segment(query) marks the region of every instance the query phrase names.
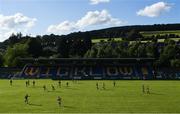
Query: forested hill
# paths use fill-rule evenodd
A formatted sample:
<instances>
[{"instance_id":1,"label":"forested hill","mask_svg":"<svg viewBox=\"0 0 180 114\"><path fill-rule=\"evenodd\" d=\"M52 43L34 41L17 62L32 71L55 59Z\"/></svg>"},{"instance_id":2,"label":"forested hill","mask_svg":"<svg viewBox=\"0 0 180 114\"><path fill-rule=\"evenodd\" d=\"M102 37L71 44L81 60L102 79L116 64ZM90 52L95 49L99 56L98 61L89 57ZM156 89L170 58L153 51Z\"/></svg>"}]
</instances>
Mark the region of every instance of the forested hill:
<instances>
[{"instance_id":1,"label":"forested hill","mask_svg":"<svg viewBox=\"0 0 180 114\"><path fill-rule=\"evenodd\" d=\"M177 24L162 24L146 25L136 25L130 26L114 27L104 29L88 31L84 32L77 32L71 33L67 35L56 35L50 34L52 35L47 35L39 36L46 39L51 38L49 39L53 40L57 38L69 38L67 39L76 38L83 38L81 39L88 38L94 39L107 38L124 38L128 35L126 34L132 30L139 32L144 31L161 31L176 30L180 30L180 23L175 23ZM10 40L8 39L4 42L8 42Z\"/></svg>"},{"instance_id":2,"label":"forested hill","mask_svg":"<svg viewBox=\"0 0 180 114\"><path fill-rule=\"evenodd\" d=\"M137 25L129 26L115 27L97 30L88 31L84 32L77 32L71 33L67 35L56 35L52 34L48 35L41 35L43 36L37 35L36 37L26 36L22 35L21 33L15 34L13 34L3 42L0 43L0 53L1 51L1 50L5 50L8 46L13 45L17 43L24 42L31 38L35 38L40 40L41 43L46 44L47 42L47 46L49 43L50 45L55 42L57 45L58 40L60 39L77 40L82 39L88 42L93 39L100 39L117 38L121 38L130 41L135 40L138 38L143 38L142 40L150 39L157 38L155 39L160 39L163 37L164 39L172 37L176 38L177 36L179 39L180 35L179 33L175 35L176 34L169 34L171 33L166 34L163 36L157 36L149 37L149 36L144 38L142 34L138 34L141 32L154 31L163 31L176 30L180 30L180 23L175 23L177 24L163 24L145 25Z\"/></svg>"},{"instance_id":3,"label":"forested hill","mask_svg":"<svg viewBox=\"0 0 180 114\"><path fill-rule=\"evenodd\" d=\"M96 38L94 39L103 38L112 38L125 37L127 33L131 31L131 30L140 31L138 32L143 31L159 31L176 30L180 30L180 23L176 23L178 24L162 24L146 25L137 25L129 26L115 27L103 29L90 31L84 32L78 32L69 34L63 37L72 38L76 38L76 37L80 38L85 36L86 35L87 35L93 39Z\"/></svg>"},{"instance_id":4,"label":"forested hill","mask_svg":"<svg viewBox=\"0 0 180 114\"><path fill-rule=\"evenodd\" d=\"M138 58L136 57L145 58L156 58L157 65L167 66L180 67L180 24L169 24L165 25L144 25L117 27L91 31L85 32L80 32L72 33L68 35L56 35L52 34L48 35L41 35L43 36L38 35L34 37L29 36L25 36L20 33L16 34L12 34L8 39L0 44L0 66L4 65L5 66L24 66L20 62L18 58ZM164 39L163 44L157 41L160 39ZM95 39L100 40L100 42L91 42ZM103 38L109 41L101 40ZM115 40L117 37L118 41ZM172 39L177 39L176 41ZM101 38L101 39L97 39L97 38Z\"/></svg>"}]
</instances>

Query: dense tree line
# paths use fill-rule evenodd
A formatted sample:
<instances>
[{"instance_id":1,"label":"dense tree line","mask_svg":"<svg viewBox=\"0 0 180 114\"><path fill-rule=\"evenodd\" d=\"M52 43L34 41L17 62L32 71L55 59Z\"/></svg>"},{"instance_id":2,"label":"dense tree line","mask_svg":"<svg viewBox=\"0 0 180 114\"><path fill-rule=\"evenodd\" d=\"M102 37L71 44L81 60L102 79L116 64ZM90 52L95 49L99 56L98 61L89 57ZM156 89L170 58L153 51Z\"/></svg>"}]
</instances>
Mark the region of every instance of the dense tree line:
<instances>
[{"instance_id":1,"label":"dense tree line","mask_svg":"<svg viewBox=\"0 0 180 114\"><path fill-rule=\"evenodd\" d=\"M180 66L180 49L179 42L175 42L168 39L173 37L174 38L179 36L173 34L157 35L146 37L149 42L145 43L140 42L145 39L140 33L140 31L169 30L176 30L180 28L180 24L170 24L168 25L154 25L132 26L118 27L99 30L86 32L82 32L72 33L68 35L55 35L53 34L33 37L29 36L24 36L20 33L16 34L12 34L8 39L0 44L0 64L6 66L21 66L20 61L19 63L18 58L26 57L30 58L71 58L69 57L78 58L126 58L149 57L156 58L156 64L164 66L171 66L176 67ZM101 41L101 42L92 45L91 39L98 38L109 38L108 42ZM164 44L159 44L156 40L161 38L166 39ZM117 37L123 37L123 40L118 42L113 39Z\"/></svg>"},{"instance_id":2,"label":"dense tree line","mask_svg":"<svg viewBox=\"0 0 180 114\"><path fill-rule=\"evenodd\" d=\"M37 38L23 38L21 39L26 39L14 44L15 45L9 45L5 52L0 53L0 61L1 65L10 66L21 66L21 64L18 60L18 58L156 58L156 62L155 64L159 66L165 66L180 67L180 41L176 42L172 40L167 39L164 43L158 43L157 40L153 39L152 40L145 43L141 42L140 40L134 41L129 41L125 40L119 41L118 42L111 38L108 42L102 41L98 43L92 45L91 40L78 38L74 39L60 38L56 41L54 43L50 42L43 42L41 37Z\"/></svg>"},{"instance_id":3,"label":"dense tree line","mask_svg":"<svg viewBox=\"0 0 180 114\"><path fill-rule=\"evenodd\" d=\"M133 34L137 36L139 35L135 33L137 33L141 31L159 31L176 30L180 30L180 24L156 24L154 25L138 25L130 26L114 27L105 29L89 31L85 32L76 32L66 35L55 35L53 34L49 35L37 36L37 38L42 39L40 40L46 43L48 42L51 44L55 44L53 43L57 41L56 40L60 38L71 39L78 39L76 38L85 39L83 38L89 39L108 38L123 38L129 40L137 40L137 37L132 38L128 36L130 35L128 34ZM23 38L21 33L20 33L16 35L14 34L12 34L10 38L5 41L0 43L0 48L4 48L3 49L7 48L7 46L21 41L22 40L29 38L29 36L24 37ZM152 36L154 38L170 38L175 37L173 38L180 37L174 34L168 34L163 36L162 35ZM151 39L151 37L147 37L147 39ZM141 35L140 37L142 37ZM131 39L128 39L129 38Z\"/></svg>"},{"instance_id":4,"label":"dense tree line","mask_svg":"<svg viewBox=\"0 0 180 114\"><path fill-rule=\"evenodd\" d=\"M110 42L101 42L97 44L93 45L91 49L87 51L84 57L87 58L156 58L156 65L161 66L165 66L180 67L180 41L178 42L176 42L172 40L167 40L165 44L166 45L162 47L158 46L159 42L158 44L157 40L153 40L146 43L143 43L139 41L135 41L130 43L129 41L123 42L124 41L118 42L114 42L113 40Z\"/></svg>"}]
</instances>

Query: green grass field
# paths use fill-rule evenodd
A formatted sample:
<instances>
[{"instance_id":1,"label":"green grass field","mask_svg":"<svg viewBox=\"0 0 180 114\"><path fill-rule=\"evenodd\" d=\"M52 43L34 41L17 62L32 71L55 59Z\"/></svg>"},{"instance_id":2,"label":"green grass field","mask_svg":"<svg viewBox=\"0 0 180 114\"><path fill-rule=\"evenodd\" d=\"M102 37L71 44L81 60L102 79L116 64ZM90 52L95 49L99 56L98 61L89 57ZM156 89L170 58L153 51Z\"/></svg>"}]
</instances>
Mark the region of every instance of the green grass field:
<instances>
[{"instance_id":1,"label":"green grass field","mask_svg":"<svg viewBox=\"0 0 180 114\"><path fill-rule=\"evenodd\" d=\"M34 88L33 86L25 87L25 80L13 80L13 86L9 86L9 80L0 80L0 113L30 113L34 112L41 113L47 113L66 112L87 113L85 112L94 113L114 113L121 112L125 113L126 112L130 113L135 112L137 113L142 112L146 113L147 112L153 112L151 113L159 112L163 113L164 112L168 113L173 112L180 112L180 81L116 81L116 87L113 87L113 81L78 81L75 83L69 80L69 87L66 87L66 81L62 81L62 86L60 89L58 86L58 81L46 80L36 80L36 85ZM142 84L150 86L150 94L142 94ZM30 105L24 104L24 97L27 92L30 96ZM57 96L62 96L63 106L59 107L57 103ZM55 92L51 90L51 85L52 83L56 88ZM104 91L102 88L102 82L105 82L106 88ZM49 91L44 91L42 87L44 85L46 85ZM99 82L99 86L101 89L99 90L96 89L96 82Z\"/></svg>"},{"instance_id":2,"label":"green grass field","mask_svg":"<svg viewBox=\"0 0 180 114\"><path fill-rule=\"evenodd\" d=\"M140 32L143 36L147 36L158 35L173 34L180 35L180 30L170 30L168 31L144 31Z\"/></svg>"},{"instance_id":3,"label":"green grass field","mask_svg":"<svg viewBox=\"0 0 180 114\"><path fill-rule=\"evenodd\" d=\"M180 30L176 30L174 31L153 31L141 32L141 34L145 37L155 35L160 35L171 34L175 34L180 35ZM98 43L102 41L107 42L109 38L99 38L97 39L92 39L92 43ZM122 41L122 38L111 38L115 40L113 41L119 42L117 41ZM180 40L180 38L170 38L171 40L178 41ZM164 42L165 39L158 39L158 42ZM147 41L141 41L143 42L147 42L151 40L145 40Z\"/></svg>"},{"instance_id":4,"label":"green grass field","mask_svg":"<svg viewBox=\"0 0 180 114\"><path fill-rule=\"evenodd\" d=\"M180 30L171 30L167 31L145 31L139 32L145 37L155 35L155 36L158 35L173 34L180 35ZM180 40L180 38L170 38L171 40L178 41ZM164 42L165 39L158 39L158 42Z\"/></svg>"},{"instance_id":5,"label":"green grass field","mask_svg":"<svg viewBox=\"0 0 180 114\"><path fill-rule=\"evenodd\" d=\"M169 38L172 40L176 41L176 42L180 40L180 38ZM165 39L158 39L158 42L162 42L161 43L165 41ZM150 43L151 41L152 40L148 40L144 41L140 41L144 43L145 43L149 41Z\"/></svg>"},{"instance_id":6,"label":"green grass field","mask_svg":"<svg viewBox=\"0 0 180 114\"><path fill-rule=\"evenodd\" d=\"M107 42L109 38L99 38L97 39L92 39L92 43L98 43L102 41ZM114 41L122 41L122 38L113 38Z\"/></svg>"}]
</instances>

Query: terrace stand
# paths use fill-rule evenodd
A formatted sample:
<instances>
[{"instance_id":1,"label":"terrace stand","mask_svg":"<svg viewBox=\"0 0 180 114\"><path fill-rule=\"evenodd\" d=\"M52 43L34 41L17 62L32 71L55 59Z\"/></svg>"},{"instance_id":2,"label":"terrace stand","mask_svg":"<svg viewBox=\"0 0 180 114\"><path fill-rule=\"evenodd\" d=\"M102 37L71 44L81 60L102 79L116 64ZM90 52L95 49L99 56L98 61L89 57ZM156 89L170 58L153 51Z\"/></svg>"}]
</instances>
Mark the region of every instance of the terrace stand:
<instances>
[{"instance_id":1,"label":"terrace stand","mask_svg":"<svg viewBox=\"0 0 180 114\"><path fill-rule=\"evenodd\" d=\"M116 79L153 79L153 64L154 58L65 58L47 59L43 58L39 59L25 58L20 58L19 60L25 63L27 63L26 64L22 71L21 76L25 78L51 78L55 80L64 79Z\"/></svg>"}]
</instances>

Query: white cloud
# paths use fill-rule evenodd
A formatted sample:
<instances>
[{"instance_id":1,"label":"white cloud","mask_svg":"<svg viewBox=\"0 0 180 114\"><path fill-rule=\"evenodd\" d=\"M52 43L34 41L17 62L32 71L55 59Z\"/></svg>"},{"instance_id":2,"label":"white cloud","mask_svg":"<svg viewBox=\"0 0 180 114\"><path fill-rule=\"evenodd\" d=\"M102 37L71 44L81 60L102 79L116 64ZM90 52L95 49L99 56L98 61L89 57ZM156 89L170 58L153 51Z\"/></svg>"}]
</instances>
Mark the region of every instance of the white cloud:
<instances>
[{"instance_id":1,"label":"white cloud","mask_svg":"<svg viewBox=\"0 0 180 114\"><path fill-rule=\"evenodd\" d=\"M57 25L50 25L47 30L47 32L51 33L60 34L66 34L73 31L77 31L87 28L85 27L100 26L109 26L107 27L112 26L117 26L125 24L125 22L120 20L117 18L113 18L110 13L106 10L101 10L103 11L92 11L86 12L88 13L79 20L75 22L73 22L65 21Z\"/></svg>"},{"instance_id":2,"label":"white cloud","mask_svg":"<svg viewBox=\"0 0 180 114\"><path fill-rule=\"evenodd\" d=\"M73 22L65 21L57 25L51 25L48 27L47 32L52 33L57 33L61 34L65 33L65 34L69 32L70 31L72 31L76 29L75 24Z\"/></svg>"},{"instance_id":3,"label":"white cloud","mask_svg":"<svg viewBox=\"0 0 180 114\"><path fill-rule=\"evenodd\" d=\"M107 3L111 1L109 0L90 0L90 4L95 5L96 5L100 3Z\"/></svg>"},{"instance_id":4,"label":"white cloud","mask_svg":"<svg viewBox=\"0 0 180 114\"><path fill-rule=\"evenodd\" d=\"M137 15L142 16L152 17L156 17L160 16L163 12L166 12L170 10L172 5L164 2L159 2L157 3L150 5L152 6L147 6L143 9L139 10L137 13Z\"/></svg>"},{"instance_id":5,"label":"white cloud","mask_svg":"<svg viewBox=\"0 0 180 114\"><path fill-rule=\"evenodd\" d=\"M101 12L99 11L91 11L87 13L87 14L78 21L77 21L76 25L79 27L83 27L91 25L95 25L106 24L117 26L115 25L120 25L122 22L118 19L112 17L107 10L102 10Z\"/></svg>"},{"instance_id":6,"label":"white cloud","mask_svg":"<svg viewBox=\"0 0 180 114\"><path fill-rule=\"evenodd\" d=\"M28 33L26 32L36 24L34 23L38 20L35 18L30 18L20 13L15 13L17 14L7 16L0 14L0 41L4 41L6 39L13 33L21 32L24 33Z\"/></svg>"}]
</instances>

